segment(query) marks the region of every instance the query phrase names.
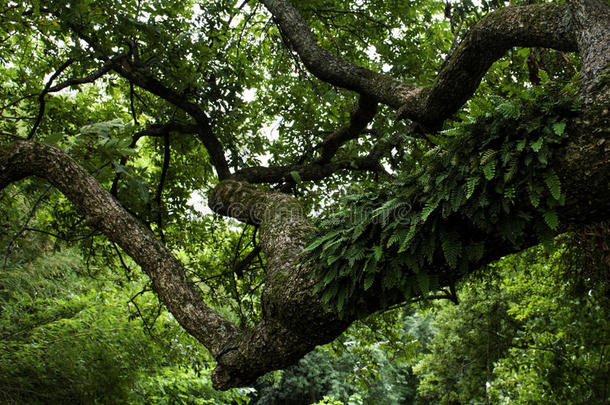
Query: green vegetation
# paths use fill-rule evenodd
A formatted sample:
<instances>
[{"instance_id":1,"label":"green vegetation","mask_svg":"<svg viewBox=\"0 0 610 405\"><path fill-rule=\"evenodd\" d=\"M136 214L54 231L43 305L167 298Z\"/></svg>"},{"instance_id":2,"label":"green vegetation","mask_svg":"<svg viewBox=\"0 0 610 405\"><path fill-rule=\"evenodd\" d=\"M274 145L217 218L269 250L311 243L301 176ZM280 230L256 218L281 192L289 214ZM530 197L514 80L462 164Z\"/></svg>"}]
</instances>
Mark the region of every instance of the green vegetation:
<instances>
[{"instance_id":1,"label":"green vegetation","mask_svg":"<svg viewBox=\"0 0 610 405\"><path fill-rule=\"evenodd\" d=\"M358 322L332 344L320 348L286 371L272 373L248 389L239 389L223 394L213 390L209 380L212 360L192 338L185 334L148 291L144 281L132 275L128 283L120 263L98 265L100 258L83 258L80 251L39 233L30 232L18 242L23 247L19 255L11 254L1 278L0 367L2 403L54 403L231 404L235 403L266 404L440 404L471 403L514 404L603 403L608 394L608 342L610 338L608 281L582 263L582 254L569 249L572 239L547 251L538 247L506 258L477 273L458 285L459 306L449 302L427 302L414 307L399 308ZM35 202L16 198L12 207L3 204L2 218L12 217L14 224L20 224ZM53 199L50 194L28 222L33 230L44 218L46 204Z\"/></svg>"},{"instance_id":2,"label":"green vegetation","mask_svg":"<svg viewBox=\"0 0 610 405\"><path fill-rule=\"evenodd\" d=\"M578 54L537 48L513 48L489 68L475 94L436 131L397 117L394 107L380 103L358 134L346 135L358 117L358 103L368 98L315 78L260 1L63 0L25 1L0 0L0 148L26 139L56 146L76 160L184 265L186 281L212 309L246 332L265 317L263 290L280 293L299 269L312 269L307 278L328 314L355 322L335 340L312 351L291 367L268 373L243 387L219 392L212 387L212 372L219 358L237 348L228 344L213 355L183 328L160 300L153 284L124 250L91 225L92 221L47 180L31 177L0 188L0 404L191 404L238 405L610 404L610 230L604 210L576 194L588 188L565 183L565 146L580 134L583 110L581 63ZM444 60L484 14L510 4L531 4L525 1L368 0L292 0L322 47L341 57L414 86L433 85ZM299 267L265 277L271 260L264 250L261 227L221 217L205 207L209 192L231 176L266 191L281 191L297 199L278 199L273 211L304 211L313 220L303 251L283 250L276 257ZM277 179L250 180L263 165L282 173ZM608 146L607 129L595 143L597 149ZM373 166L359 165L372 154L376 159ZM333 137L345 137L331 153ZM318 178L307 169L329 170ZM302 223L297 237L310 229ZM583 211L593 212L579 224Z\"/></svg>"}]
</instances>

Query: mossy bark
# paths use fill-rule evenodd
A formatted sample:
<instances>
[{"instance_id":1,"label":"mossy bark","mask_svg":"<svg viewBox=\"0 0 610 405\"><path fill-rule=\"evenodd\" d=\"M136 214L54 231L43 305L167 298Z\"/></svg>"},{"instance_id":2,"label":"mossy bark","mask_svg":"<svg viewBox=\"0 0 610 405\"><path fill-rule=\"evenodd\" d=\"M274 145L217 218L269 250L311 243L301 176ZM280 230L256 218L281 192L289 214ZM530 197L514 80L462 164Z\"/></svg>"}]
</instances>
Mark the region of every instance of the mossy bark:
<instances>
[{"instance_id":1,"label":"mossy bark","mask_svg":"<svg viewBox=\"0 0 610 405\"><path fill-rule=\"evenodd\" d=\"M189 284L184 269L167 248L133 217L76 162L59 149L43 144L19 141L0 148L0 189L13 182L32 175L47 179L70 199L91 224L124 249L150 277L156 292L183 327L209 349L219 363L212 377L216 388L223 389L247 384L266 372L288 366L317 345L330 341L345 329L352 319L340 319L335 311L324 309L317 297L311 293L314 281L310 276L313 269L298 264L307 237L313 230L298 201L287 195L262 189L234 180L223 180L209 195L210 206L217 212L260 227L260 242L268 261L262 300L264 313L262 321L252 329L240 330L206 305L195 288ZM570 123L570 139L567 146L551 161L568 189L566 206L561 213L563 222L576 226L610 216L610 120L608 110L610 99L610 6L598 0L574 0L568 5L536 5L502 10L483 20L467 37L441 71L434 87L418 89L346 63L321 50L290 4L280 0L262 0L282 26L308 67L323 80L369 95L396 108L402 107L405 115L432 127L451 114L470 96L492 60L511 46L550 46L558 49L577 50L583 55L582 93L585 107L583 116ZM370 294L369 312L380 308L384 303ZM404 107L417 100L417 111ZM500 248L495 251L497 258L507 251ZM478 49L485 56L477 62ZM294 22L294 27L283 27Z\"/></svg>"}]
</instances>

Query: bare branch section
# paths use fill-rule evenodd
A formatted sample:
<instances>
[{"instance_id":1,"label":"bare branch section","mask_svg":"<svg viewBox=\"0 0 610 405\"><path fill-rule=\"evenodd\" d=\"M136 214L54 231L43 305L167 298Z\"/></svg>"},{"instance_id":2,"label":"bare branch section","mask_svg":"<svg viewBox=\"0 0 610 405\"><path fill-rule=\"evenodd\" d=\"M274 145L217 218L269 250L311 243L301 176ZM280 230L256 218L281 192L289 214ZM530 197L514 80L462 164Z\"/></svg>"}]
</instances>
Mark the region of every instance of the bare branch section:
<instances>
[{"instance_id":1,"label":"bare branch section","mask_svg":"<svg viewBox=\"0 0 610 405\"><path fill-rule=\"evenodd\" d=\"M565 51L577 51L577 43L570 26L570 14L567 4L542 4L518 7L511 7L492 12L475 25L455 51L448 57L433 86L418 87L400 82L388 76L358 66L330 53L318 45L315 37L296 9L286 0L261 0L273 16L283 35L287 38L310 71L321 80L371 97L398 110L400 119L408 118L432 129L436 129L463 105L474 92L491 64L505 54L507 50L515 46L552 48Z\"/></svg>"},{"instance_id":2,"label":"bare branch section","mask_svg":"<svg viewBox=\"0 0 610 405\"><path fill-rule=\"evenodd\" d=\"M443 122L458 110L474 93L484 75L494 62L504 55L511 47L536 47L551 48L563 51L574 51L578 49L575 36L570 25L571 17L567 4L536 4L527 6L509 7L492 12L479 21L468 33L465 38L445 62L436 79L434 85L428 87L416 97L405 101L398 113L399 119L406 118L416 121L431 129L438 129Z\"/></svg>"},{"instance_id":3,"label":"bare branch section","mask_svg":"<svg viewBox=\"0 0 610 405\"><path fill-rule=\"evenodd\" d=\"M299 174L300 178L305 181L313 181L325 178L341 170L379 171L383 170L379 162L379 156L369 156L353 159L342 159L331 161L337 153L340 147L350 140L355 139L362 135L377 112L377 103L367 97L360 97L358 105L351 114L349 126L340 128L329 135L315 148L320 150L320 155L309 164L266 167L261 166L245 168L235 173L232 178L250 183L277 183L291 181L291 173L295 172Z\"/></svg>"},{"instance_id":4,"label":"bare branch section","mask_svg":"<svg viewBox=\"0 0 610 405\"><path fill-rule=\"evenodd\" d=\"M150 231L124 209L89 173L63 151L48 145L23 141L19 141L0 148L0 190L13 182L32 175L46 179L65 195L87 219L88 223L98 229L119 246L142 267L151 279L156 292L181 325L207 347L215 356L225 350L226 345L234 341L238 333L237 328L205 304L200 295L190 284L186 277L182 264L154 236Z\"/></svg>"},{"instance_id":5,"label":"bare branch section","mask_svg":"<svg viewBox=\"0 0 610 405\"><path fill-rule=\"evenodd\" d=\"M403 83L389 76L358 66L331 53L319 46L309 27L298 12L288 0L260 0L272 15L282 34L294 48L309 71L321 80L346 89L352 90L395 108L401 107L407 99L417 96L421 90L419 87Z\"/></svg>"}]
</instances>

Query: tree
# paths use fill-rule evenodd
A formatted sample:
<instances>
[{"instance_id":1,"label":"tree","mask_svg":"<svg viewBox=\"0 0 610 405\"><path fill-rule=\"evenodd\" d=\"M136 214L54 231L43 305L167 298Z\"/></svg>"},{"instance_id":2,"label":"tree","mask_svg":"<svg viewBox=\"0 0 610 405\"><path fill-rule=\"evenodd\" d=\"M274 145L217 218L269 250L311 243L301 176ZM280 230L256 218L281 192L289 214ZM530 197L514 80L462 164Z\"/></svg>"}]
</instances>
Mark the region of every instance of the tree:
<instances>
[{"instance_id":1,"label":"tree","mask_svg":"<svg viewBox=\"0 0 610 405\"><path fill-rule=\"evenodd\" d=\"M0 189L32 175L44 179L64 194L81 217L74 221L95 229L134 260L150 278L155 292L181 325L210 351L218 363L212 379L219 390L244 385L266 372L291 365L317 345L333 340L355 319L399 303L431 295L452 298L454 282L482 265L563 232L606 221L610 212L609 162L610 94L610 6L601 0L579 0L505 7L499 2L483 3L484 16L469 2L456 5L419 1L409 4L375 1L362 5L341 1L320 1L294 5L287 0L248 2L213 1L200 5L186 0L170 7L159 2L98 2L57 0L49 2L4 2L2 11L3 107ZM189 239L179 232L189 222L179 217L193 188L207 188L209 207L217 213L256 227L257 246L234 260L235 284L254 259L265 266L260 316L255 324L237 323L210 306L179 259ZM348 182L357 182L362 190L357 210L345 211L314 228L310 214L328 206L312 192L333 187L341 194ZM259 135L268 116L282 117L282 138L274 144ZM560 50L545 68L534 51L525 58L514 47ZM85 84L106 80L105 94L93 97ZM256 102L248 103L242 92L259 85ZM509 52L511 60L506 68L491 65ZM256 153L270 155L270 166L257 163ZM578 65L579 78L570 85L569 71ZM450 22L434 28L443 11ZM479 96L474 94L491 67L489 74ZM124 117L132 116L133 125L125 128ZM345 221L350 211L360 218ZM173 245L170 235L184 237ZM204 168L212 165L217 178ZM528 73L532 85L522 84ZM140 138L152 139L138 147ZM577 52L578 60L564 52Z\"/></svg>"},{"instance_id":2,"label":"tree","mask_svg":"<svg viewBox=\"0 0 610 405\"><path fill-rule=\"evenodd\" d=\"M487 273L472 274L460 287L460 305L445 305L438 308L435 323L437 330L428 352L415 367L415 374L421 378L418 391L430 403L549 403L607 403L608 366L605 343L610 330L605 314L608 309L607 282L593 281L570 261L564 246L560 246L550 254L536 247L503 259L493 264ZM580 290L583 286L588 291L585 299Z\"/></svg>"},{"instance_id":3,"label":"tree","mask_svg":"<svg viewBox=\"0 0 610 405\"><path fill-rule=\"evenodd\" d=\"M79 249L67 246L70 242L56 241L43 232L24 232L17 242L20 246L19 255L14 254L7 257L6 266L0 274L0 402L4 404L87 404L94 403L129 404L236 404L249 403L248 395L252 390L247 388L220 392L212 388L208 363L212 360L205 350L169 316L149 289L144 288L146 276L134 273L125 274L108 263L102 266L90 257L85 261ZM10 235L23 226L20 216L26 216L28 229L40 229L40 221L44 227L48 213L44 206L54 202L48 189L34 201L23 199L24 193L16 194L11 204L2 204L0 218L9 218ZM3 252L6 247L3 238L0 248Z\"/></svg>"}]
</instances>

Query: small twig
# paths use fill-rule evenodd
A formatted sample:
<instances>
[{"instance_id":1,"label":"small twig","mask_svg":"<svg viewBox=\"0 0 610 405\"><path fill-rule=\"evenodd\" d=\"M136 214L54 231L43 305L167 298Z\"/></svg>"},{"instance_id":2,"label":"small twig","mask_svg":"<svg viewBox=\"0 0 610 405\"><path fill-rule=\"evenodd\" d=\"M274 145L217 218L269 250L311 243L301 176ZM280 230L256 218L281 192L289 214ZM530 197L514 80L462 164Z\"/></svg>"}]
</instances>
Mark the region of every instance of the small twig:
<instances>
[{"instance_id":1,"label":"small twig","mask_svg":"<svg viewBox=\"0 0 610 405\"><path fill-rule=\"evenodd\" d=\"M163 230L162 213L162 195L164 187L168 169L169 169L171 153L170 148L170 141L169 134L164 135L164 159L163 161L161 175L157 190L155 201L156 202L157 216L157 224L160 236L163 243L166 243L165 238Z\"/></svg>"},{"instance_id":2,"label":"small twig","mask_svg":"<svg viewBox=\"0 0 610 405\"><path fill-rule=\"evenodd\" d=\"M43 118L45 110L45 103L46 105L45 97L51 87L54 80L74 62L74 59L69 59L60 66L54 74L50 77L45 86L45 87L38 97L39 103L40 105L38 114L36 120L27 137L28 140L31 140L34 136Z\"/></svg>"},{"instance_id":3,"label":"small twig","mask_svg":"<svg viewBox=\"0 0 610 405\"><path fill-rule=\"evenodd\" d=\"M81 78L70 78L63 82L51 87L47 91L47 93L57 92L62 90L68 87L82 84L91 83L110 71L119 62L127 56L124 55L117 55L107 61L98 69L86 76Z\"/></svg>"},{"instance_id":4,"label":"small twig","mask_svg":"<svg viewBox=\"0 0 610 405\"><path fill-rule=\"evenodd\" d=\"M87 239L100 234L98 231L92 231L91 233L84 235L78 235L74 237L70 238L66 237L63 233L57 234L44 230L30 227L26 227L25 230L44 234L64 241L71 242L79 241Z\"/></svg>"},{"instance_id":5,"label":"small twig","mask_svg":"<svg viewBox=\"0 0 610 405\"><path fill-rule=\"evenodd\" d=\"M131 269L125 262L120 251L117 246L116 243L112 242L113 247L116 252L120 262L122 266L125 270L128 281L131 281L131 277L132 271Z\"/></svg>"},{"instance_id":6,"label":"small twig","mask_svg":"<svg viewBox=\"0 0 610 405\"><path fill-rule=\"evenodd\" d=\"M243 276L243 272L250 264L254 259L258 257L261 250L260 246L255 246L248 254L245 258L241 260L236 263L234 262L233 268L233 272L240 280Z\"/></svg>"},{"instance_id":7,"label":"small twig","mask_svg":"<svg viewBox=\"0 0 610 405\"><path fill-rule=\"evenodd\" d=\"M25 232L28 225L31 220L35 214L37 210L39 205L52 188L49 184L45 189L40 195L33 205L23 225L19 231L13 236L7 245L2 265L2 270L6 269L6 265L13 245L18 238Z\"/></svg>"},{"instance_id":8,"label":"small twig","mask_svg":"<svg viewBox=\"0 0 610 405\"><path fill-rule=\"evenodd\" d=\"M132 117L136 126L139 126L139 121L138 123L137 114L135 108L134 99L134 95L135 91L134 86L132 82L129 82L130 90L130 106Z\"/></svg>"},{"instance_id":9,"label":"small twig","mask_svg":"<svg viewBox=\"0 0 610 405\"><path fill-rule=\"evenodd\" d=\"M5 132L1 131L0 130L0 135L6 136L15 139L20 140L24 140L26 139L18 135Z\"/></svg>"},{"instance_id":10,"label":"small twig","mask_svg":"<svg viewBox=\"0 0 610 405\"><path fill-rule=\"evenodd\" d=\"M147 289L143 289L143 290L139 292L131 298L128 302L129 303L133 304L141 320L146 331L150 337L157 341L159 341L158 337L154 334L146 319L143 315L139 307L135 301L136 298L141 295L152 290Z\"/></svg>"}]
</instances>

